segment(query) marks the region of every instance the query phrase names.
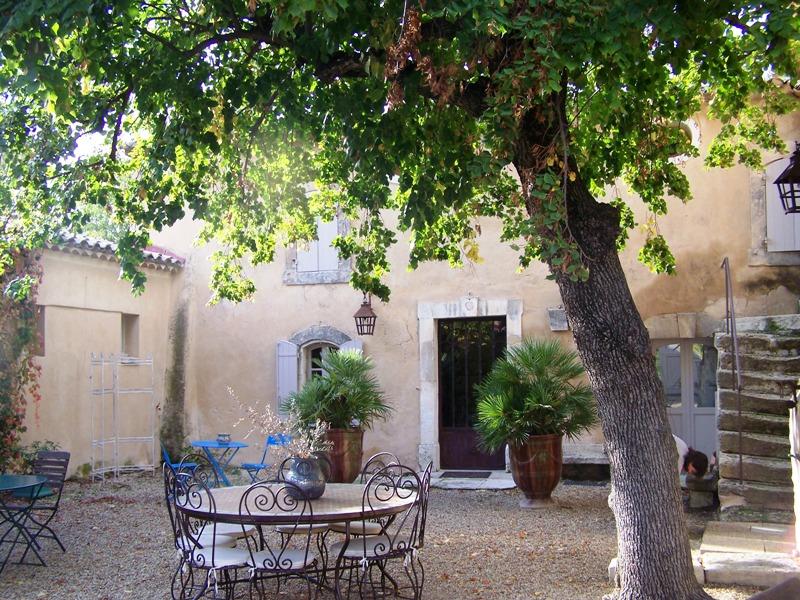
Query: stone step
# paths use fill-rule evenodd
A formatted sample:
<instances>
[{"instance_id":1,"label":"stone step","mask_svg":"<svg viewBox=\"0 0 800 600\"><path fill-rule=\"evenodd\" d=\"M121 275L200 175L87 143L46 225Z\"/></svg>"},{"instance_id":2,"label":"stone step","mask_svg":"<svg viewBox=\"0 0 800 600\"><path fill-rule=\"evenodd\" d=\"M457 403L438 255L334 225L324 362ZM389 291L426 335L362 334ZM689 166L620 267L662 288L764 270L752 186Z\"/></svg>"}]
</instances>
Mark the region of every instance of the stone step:
<instances>
[{"instance_id":1,"label":"stone step","mask_svg":"<svg viewBox=\"0 0 800 600\"><path fill-rule=\"evenodd\" d=\"M738 479L729 479L721 478L718 487L721 503L726 504L725 497L737 496L744 500L745 504L751 507L761 507L768 509L780 511L793 511L794 494L791 484L773 484L761 482L744 481L744 487L739 485ZM734 502L729 504L734 508L738 508Z\"/></svg>"},{"instance_id":2,"label":"stone step","mask_svg":"<svg viewBox=\"0 0 800 600\"><path fill-rule=\"evenodd\" d=\"M741 403L741 407L744 412L748 412L768 414L786 417L788 416L789 405L787 403L787 398L771 394L761 394L744 390L740 393ZM721 410L730 411L738 411L738 401L736 392L731 390L719 390L719 406Z\"/></svg>"},{"instance_id":3,"label":"stone step","mask_svg":"<svg viewBox=\"0 0 800 600\"><path fill-rule=\"evenodd\" d=\"M800 336L800 314L794 313L793 314L775 315L766 316L744 317L740 316L737 320L737 329L739 333L764 333L774 335L791 335Z\"/></svg>"},{"instance_id":4,"label":"stone step","mask_svg":"<svg viewBox=\"0 0 800 600\"><path fill-rule=\"evenodd\" d=\"M788 436L771 435L748 432L742 432L741 439L741 452L746 455L780 458L784 458L788 456L791 450ZM739 432L719 431L719 447L721 452L737 455L738 461L739 443Z\"/></svg>"},{"instance_id":5,"label":"stone step","mask_svg":"<svg viewBox=\"0 0 800 600\"><path fill-rule=\"evenodd\" d=\"M748 354L768 354L776 356L800 356L800 332L794 331L790 332L786 331L786 335L780 335L761 333L737 332L737 338L740 356ZM717 333L715 337L715 347L724 352L732 352L732 345L730 335Z\"/></svg>"},{"instance_id":6,"label":"stone step","mask_svg":"<svg viewBox=\"0 0 800 600\"><path fill-rule=\"evenodd\" d=\"M788 439L789 429L789 424L788 413L783 416L779 415L765 414L746 412L742 412L740 422L738 410L719 410L717 422L719 432L720 431L738 432L741 428L741 431L771 435L786 436Z\"/></svg>"},{"instance_id":7,"label":"stone step","mask_svg":"<svg viewBox=\"0 0 800 600\"><path fill-rule=\"evenodd\" d=\"M800 376L800 355L790 356L778 356L770 354L740 354L739 367L742 371L747 371L763 373L772 373L788 375ZM719 370L730 371L733 365L733 354L726 352L719 354Z\"/></svg>"},{"instance_id":8,"label":"stone step","mask_svg":"<svg viewBox=\"0 0 800 600\"><path fill-rule=\"evenodd\" d=\"M741 371L742 389L751 392L773 394L787 399L792 397L792 391L798 379L798 375L776 374L769 374L747 371ZM735 390L735 379L730 371L723 371L721 370L717 372L717 381L719 389Z\"/></svg>"},{"instance_id":9,"label":"stone step","mask_svg":"<svg viewBox=\"0 0 800 600\"><path fill-rule=\"evenodd\" d=\"M789 458L756 457L747 455L742 455L742 478L747 482L759 482L791 486L791 464ZM738 481L739 475L739 454L720 452L719 457L719 466L721 478Z\"/></svg>"}]
</instances>

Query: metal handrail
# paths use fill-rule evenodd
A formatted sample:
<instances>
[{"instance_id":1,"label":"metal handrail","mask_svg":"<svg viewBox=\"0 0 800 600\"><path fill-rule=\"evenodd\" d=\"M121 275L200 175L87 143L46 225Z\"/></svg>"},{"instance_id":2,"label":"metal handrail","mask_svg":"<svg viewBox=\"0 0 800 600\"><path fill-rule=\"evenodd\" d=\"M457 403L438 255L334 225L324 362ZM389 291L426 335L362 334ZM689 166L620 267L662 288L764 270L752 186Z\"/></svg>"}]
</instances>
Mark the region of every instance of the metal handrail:
<instances>
[{"instance_id":1,"label":"metal handrail","mask_svg":"<svg viewBox=\"0 0 800 600\"><path fill-rule=\"evenodd\" d=\"M729 258L725 256L720 267L724 270L725 280L726 320L726 332L730 335L732 343L733 357L731 368L734 381L737 403L738 452L739 464L738 472L740 487L743 483L742 435L742 415L741 392L742 387L740 361L737 331L736 330L736 321Z\"/></svg>"}]
</instances>

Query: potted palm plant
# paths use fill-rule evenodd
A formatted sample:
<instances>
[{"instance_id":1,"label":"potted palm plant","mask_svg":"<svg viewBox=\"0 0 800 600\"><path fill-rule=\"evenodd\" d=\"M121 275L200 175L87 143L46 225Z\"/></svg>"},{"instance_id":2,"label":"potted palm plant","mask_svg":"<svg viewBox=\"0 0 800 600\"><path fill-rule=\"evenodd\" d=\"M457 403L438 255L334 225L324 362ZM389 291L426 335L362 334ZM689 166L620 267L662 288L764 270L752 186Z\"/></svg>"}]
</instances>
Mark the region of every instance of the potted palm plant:
<instances>
[{"instance_id":1,"label":"potted palm plant","mask_svg":"<svg viewBox=\"0 0 800 600\"><path fill-rule=\"evenodd\" d=\"M517 486L526 495L519 505L525 507L539 507L551 502L550 496L560 480L562 461L562 439L564 435L572 438L592 427L598 421L590 387L578 379L585 373L577 353L565 349L555 340L524 339L520 345L508 349L503 357L497 360L488 375L476 388L478 399L476 429L486 450L494 452L507 443L509 447L512 475Z\"/></svg>"},{"instance_id":2,"label":"potted palm plant","mask_svg":"<svg viewBox=\"0 0 800 600\"><path fill-rule=\"evenodd\" d=\"M364 430L371 428L376 419L386 419L393 409L385 403L384 395L372 371L373 365L370 359L357 350L326 351L317 363L325 375L310 379L300 390L290 395L283 405L283 409L295 415L303 423L309 426L318 421L327 422L330 426L326 436L333 445L330 451L331 473L329 481L350 483L358 476L361 467Z\"/></svg>"}]
</instances>

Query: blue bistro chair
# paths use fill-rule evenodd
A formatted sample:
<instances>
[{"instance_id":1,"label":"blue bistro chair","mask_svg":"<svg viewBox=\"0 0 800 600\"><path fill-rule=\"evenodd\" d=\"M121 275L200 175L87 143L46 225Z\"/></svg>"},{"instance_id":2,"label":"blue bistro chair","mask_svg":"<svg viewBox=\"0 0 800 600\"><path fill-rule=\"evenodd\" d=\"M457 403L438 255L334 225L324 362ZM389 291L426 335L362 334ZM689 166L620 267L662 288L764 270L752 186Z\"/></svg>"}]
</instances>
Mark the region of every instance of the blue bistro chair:
<instances>
[{"instance_id":1,"label":"blue bistro chair","mask_svg":"<svg viewBox=\"0 0 800 600\"><path fill-rule=\"evenodd\" d=\"M170 470L174 473L176 473L179 466L181 466L185 469L192 471L197 468L197 463L192 462L184 463L183 464L179 461L174 463L162 442L161 449L162 457L164 464L168 466Z\"/></svg>"},{"instance_id":2,"label":"blue bistro chair","mask_svg":"<svg viewBox=\"0 0 800 600\"><path fill-rule=\"evenodd\" d=\"M269 435L266 440L263 453L260 462L252 463L243 463L241 466L249 475L254 484L257 480L260 472L268 469L272 465L266 462L270 447L279 447L288 444L291 440L291 436L280 434Z\"/></svg>"}]
</instances>

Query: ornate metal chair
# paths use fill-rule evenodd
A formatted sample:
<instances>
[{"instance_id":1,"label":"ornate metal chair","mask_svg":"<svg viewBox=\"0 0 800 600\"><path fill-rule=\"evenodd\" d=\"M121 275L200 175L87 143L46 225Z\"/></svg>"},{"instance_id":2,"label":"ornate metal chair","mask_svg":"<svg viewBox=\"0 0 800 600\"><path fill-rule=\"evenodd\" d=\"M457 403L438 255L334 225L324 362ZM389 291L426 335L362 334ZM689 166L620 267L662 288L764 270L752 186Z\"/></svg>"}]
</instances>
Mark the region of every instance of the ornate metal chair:
<instances>
[{"instance_id":1,"label":"ornate metal chair","mask_svg":"<svg viewBox=\"0 0 800 600\"><path fill-rule=\"evenodd\" d=\"M312 591L310 576L321 574L317 556L311 551L312 528L300 523L301 520L309 520L313 518L313 510L310 502L300 488L291 482L276 480L256 482L247 489L240 500L239 511L240 519L243 523L266 511L276 514L285 514L287 523L281 526L281 532L276 531L269 535L264 535L258 541L248 536L247 541L249 555L251 596L255 590L260 598L264 598L266 581L275 581L277 587L276 596L280 594L280 588L282 580L297 576L305 581L309 599Z\"/></svg>"},{"instance_id":2,"label":"ornate metal chair","mask_svg":"<svg viewBox=\"0 0 800 600\"><path fill-rule=\"evenodd\" d=\"M362 498L362 511L366 514L380 508L393 500L408 500L413 498L413 502L402 512L378 535L354 536L347 534L345 540L332 545L329 553L337 556L335 570L335 587L337 598L350 597L355 587L359 597L363 597L368 589L373 596L384 596L387 591L387 585L391 585L396 596L402 591L410 593L413 598L421 598L424 581L424 570L418 555L420 531L424 531L425 514L422 507L427 507L422 481L414 470L402 465L389 465L374 473L367 482ZM399 573L392 572L391 566L399 563L401 567ZM403 577L407 580L407 585L401 587L397 580Z\"/></svg>"},{"instance_id":3,"label":"ornate metal chair","mask_svg":"<svg viewBox=\"0 0 800 600\"><path fill-rule=\"evenodd\" d=\"M353 536L360 535L377 535L381 533L385 526L389 523L391 518L387 519L367 521L363 522L359 521L348 524L339 522L330 524L329 530L339 533L348 533ZM358 483L366 483L373 474L390 465L399 465L400 463L397 457L393 453L387 452L380 452L370 457L365 464L358 479Z\"/></svg>"},{"instance_id":4,"label":"ornate metal chair","mask_svg":"<svg viewBox=\"0 0 800 600\"><path fill-rule=\"evenodd\" d=\"M191 461L182 462L198 462L198 467L191 471L179 469L171 481L171 495L174 503L176 528L176 547L182 554L182 565L173 577L173 588L177 579L177 573L187 569L188 575L180 578L181 587L179 597L201 598L213 584L215 598L221 586L227 598L233 598L236 570L248 567L249 556L247 550L230 546L229 537L221 534L217 528L215 499L207 482L213 482L213 477L208 473L215 473L212 466L192 457ZM205 578L196 582L195 571L205 571ZM205 518L196 517L197 512L203 514ZM245 535L244 529L240 534Z\"/></svg>"},{"instance_id":5,"label":"ornate metal chair","mask_svg":"<svg viewBox=\"0 0 800 600\"><path fill-rule=\"evenodd\" d=\"M211 489L221 487L219 476L213 465L205 455L200 453L194 453L184 456L178 465L177 471L183 473L188 473L195 479L202 482ZM247 535L254 536L258 533L256 526L248 526L243 534L242 528L238 524L222 523L217 523L215 530L217 535L223 535L235 538L241 538Z\"/></svg>"},{"instance_id":6,"label":"ornate metal chair","mask_svg":"<svg viewBox=\"0 0 800 600\"><path fill-rule=\"evenodd\" d=\"M180 476L180 463L169 464L165 462L162 468L164 483L165 502L168 512L176 553L179 560L171 581L171 593L173 600L178 600L182 597L178 591L193 587L193 571L188 567L187 558L190 545L184 536L177 518L177 510L175 504L175 498L176 488L182 490L182 486L175 479ZM232 537L219 534L214 538L206 534L199 542L204 546L208 546L213 543L223 546L233 548L236 544L236 540Z\"/></svg>"},{"instance_id":7,"label":"ornate metal chair","mask_svg":"<svg viewBox=\"0 0 800 600\"><path fill-rule=\"evenodd\" d=\"M39 451L33 465L33 473L47 477L47 482L40 487L27 490L19 497L34 503L28 516L29 529L34 543L38 544L40 538L53 539L64 552L66 551L63 544L49 524L55 516L58 510L70 459L70 453L62 451ZM28 546L20 559L20 563L23 562L30 548ZM35 493L32 498L30 493Z\"/></svg>"}]
</instances>

